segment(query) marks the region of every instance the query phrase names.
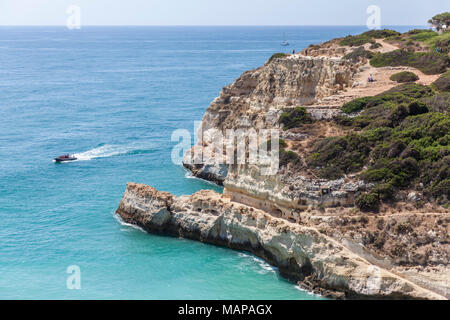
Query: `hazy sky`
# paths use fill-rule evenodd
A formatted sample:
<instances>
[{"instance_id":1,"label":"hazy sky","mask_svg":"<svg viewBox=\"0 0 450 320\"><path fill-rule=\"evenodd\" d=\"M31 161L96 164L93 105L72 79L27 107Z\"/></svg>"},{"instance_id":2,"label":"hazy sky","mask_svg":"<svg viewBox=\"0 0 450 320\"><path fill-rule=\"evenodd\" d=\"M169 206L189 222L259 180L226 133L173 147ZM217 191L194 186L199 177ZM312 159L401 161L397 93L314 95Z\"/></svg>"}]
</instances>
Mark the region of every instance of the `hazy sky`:
<instances>
[{"instance_id":1,"label":"hazy sky","mask_svg":"<svg viewBox=\"0 0 450 320\"><path fill-rule=\"evenodd\" d=\"M81 25L263 25L365 25L367 18L366 10L369 5L378 5L381 9L381 24L386 25L425 25L428 19L435 14L444 11L450 11L450 0L288 0L0 0L0 25L65 25L68 17L66 10L69 5L78 5L81 10Z\"/></svg>"}]
</instances>

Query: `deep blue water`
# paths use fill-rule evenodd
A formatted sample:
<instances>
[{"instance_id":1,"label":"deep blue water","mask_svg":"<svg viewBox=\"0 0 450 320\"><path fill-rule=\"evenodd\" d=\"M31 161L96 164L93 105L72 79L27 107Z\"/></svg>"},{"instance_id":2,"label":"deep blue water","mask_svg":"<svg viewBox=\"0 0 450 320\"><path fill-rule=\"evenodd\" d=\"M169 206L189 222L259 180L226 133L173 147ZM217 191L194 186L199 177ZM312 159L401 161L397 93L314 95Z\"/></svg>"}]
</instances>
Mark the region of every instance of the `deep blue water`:
<instances>
[{"instance_id":1,"label":"deep blue water","mask_svg":"<svg viewBox=\"0 0 450 320\"><path fill-rule=\"evenodd\" d=\"M276 270L251 255L186 240L149 235L119 222L113 215L128 181L142 182L178 195L189 194L201 189L221 189L203 181L186 177L184 169L171 163L170 152L174 144L170 139L173 130L183 128L193 131L193 120L200 120L209 103L218 95L222 87L230 83L244 71L262 65L274 52L298 50L310 44L364 31L364 27L89 27L76 31L53 27L0 27L0 299L305 299L318 298L300 290L280 277ZM66 289L67 266L78 265L81 271L81 290ZM68 152L77 154L82 161L60 165L53 163L52 157ZM288 48L280 46L284 33L291 44Z\"/></svg>"}]
</instances>

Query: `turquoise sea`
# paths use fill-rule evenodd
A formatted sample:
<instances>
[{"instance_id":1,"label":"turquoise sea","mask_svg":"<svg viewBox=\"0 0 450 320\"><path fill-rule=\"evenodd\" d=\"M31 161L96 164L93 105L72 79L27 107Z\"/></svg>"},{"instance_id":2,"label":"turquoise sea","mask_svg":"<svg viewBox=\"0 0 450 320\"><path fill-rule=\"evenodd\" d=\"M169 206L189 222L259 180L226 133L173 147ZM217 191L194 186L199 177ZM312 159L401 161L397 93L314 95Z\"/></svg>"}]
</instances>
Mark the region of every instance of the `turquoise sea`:
<instances>
[{"instance_id":1,"label":"turquoise sea","mask_svg":"<svg viewBox=\"0 0 450 320\"><path fill-rule=\"evenodd\" d=\"M366 27L85 27L80 30L71 30L61 27L0 27L0 299L319 299L280 277L276 270L252 255L191 241L150 235L120 222L114 213L128 181L142 182L178 195L189 194L201 189L221 189L212 184L189 177L184 169L171 163L171 132L181 128L193 131L194 121L200 120L209 103L218 95L222 87L230 83L244 71L261 65L275 52L289 52L336 37L363 32ZM68 290L66 284L68 266L80 267L81 290ZM75 153L81 161L57 165L51 159L64 153ZM280 47L284 32L291 46ZM401 32L412 27L395 27Z\"/></svg>"}]
</instances>

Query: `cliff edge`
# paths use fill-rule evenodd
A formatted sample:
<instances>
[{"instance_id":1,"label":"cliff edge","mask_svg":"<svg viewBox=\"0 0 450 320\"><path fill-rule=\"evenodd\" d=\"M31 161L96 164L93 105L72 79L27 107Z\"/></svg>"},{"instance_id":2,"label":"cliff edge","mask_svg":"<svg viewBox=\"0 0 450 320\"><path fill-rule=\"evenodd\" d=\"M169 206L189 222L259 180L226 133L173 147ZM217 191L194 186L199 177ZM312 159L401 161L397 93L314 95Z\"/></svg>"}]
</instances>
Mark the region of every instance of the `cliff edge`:
<instances>
[{"instance_id":1,"label":"cliff edge","mask_svg":"<svg viewBox=\"0 0 450 320\"><path fill-rule=\"evenodd\" d=\"M129 183L117 211L120 216L125 222L135 224L150 232L187 238L239 250L249 251L278 267L282 275L299 282L304 287L326 296L338 298L445 299L442 296L420 287L415 284L384 269L374 266L366 260L355 254L336 241L313 228L291 223L283 219L276 218L260 210L231 201L225 197L212 191L201 191L191 196L176 197L145 185Z\"/></svg>"}]
</instances>

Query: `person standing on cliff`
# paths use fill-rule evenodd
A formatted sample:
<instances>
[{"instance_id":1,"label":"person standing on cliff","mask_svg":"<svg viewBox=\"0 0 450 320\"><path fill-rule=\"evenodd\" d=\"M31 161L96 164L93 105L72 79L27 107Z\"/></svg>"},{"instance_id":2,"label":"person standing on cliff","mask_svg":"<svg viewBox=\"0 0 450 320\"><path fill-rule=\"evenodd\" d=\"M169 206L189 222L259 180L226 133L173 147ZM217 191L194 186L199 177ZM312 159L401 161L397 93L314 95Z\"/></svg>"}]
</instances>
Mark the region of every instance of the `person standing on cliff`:
<instances>
[{"instance_id":1,"label":"person standing on cliff","mask_svg":"<svg viewBox=\"0 0 450 320\"><path fill-rule=\"evenodd\" d=\"M292 53L294 56L295 54L295 48Z\"/></svg>"}]
</instances>

